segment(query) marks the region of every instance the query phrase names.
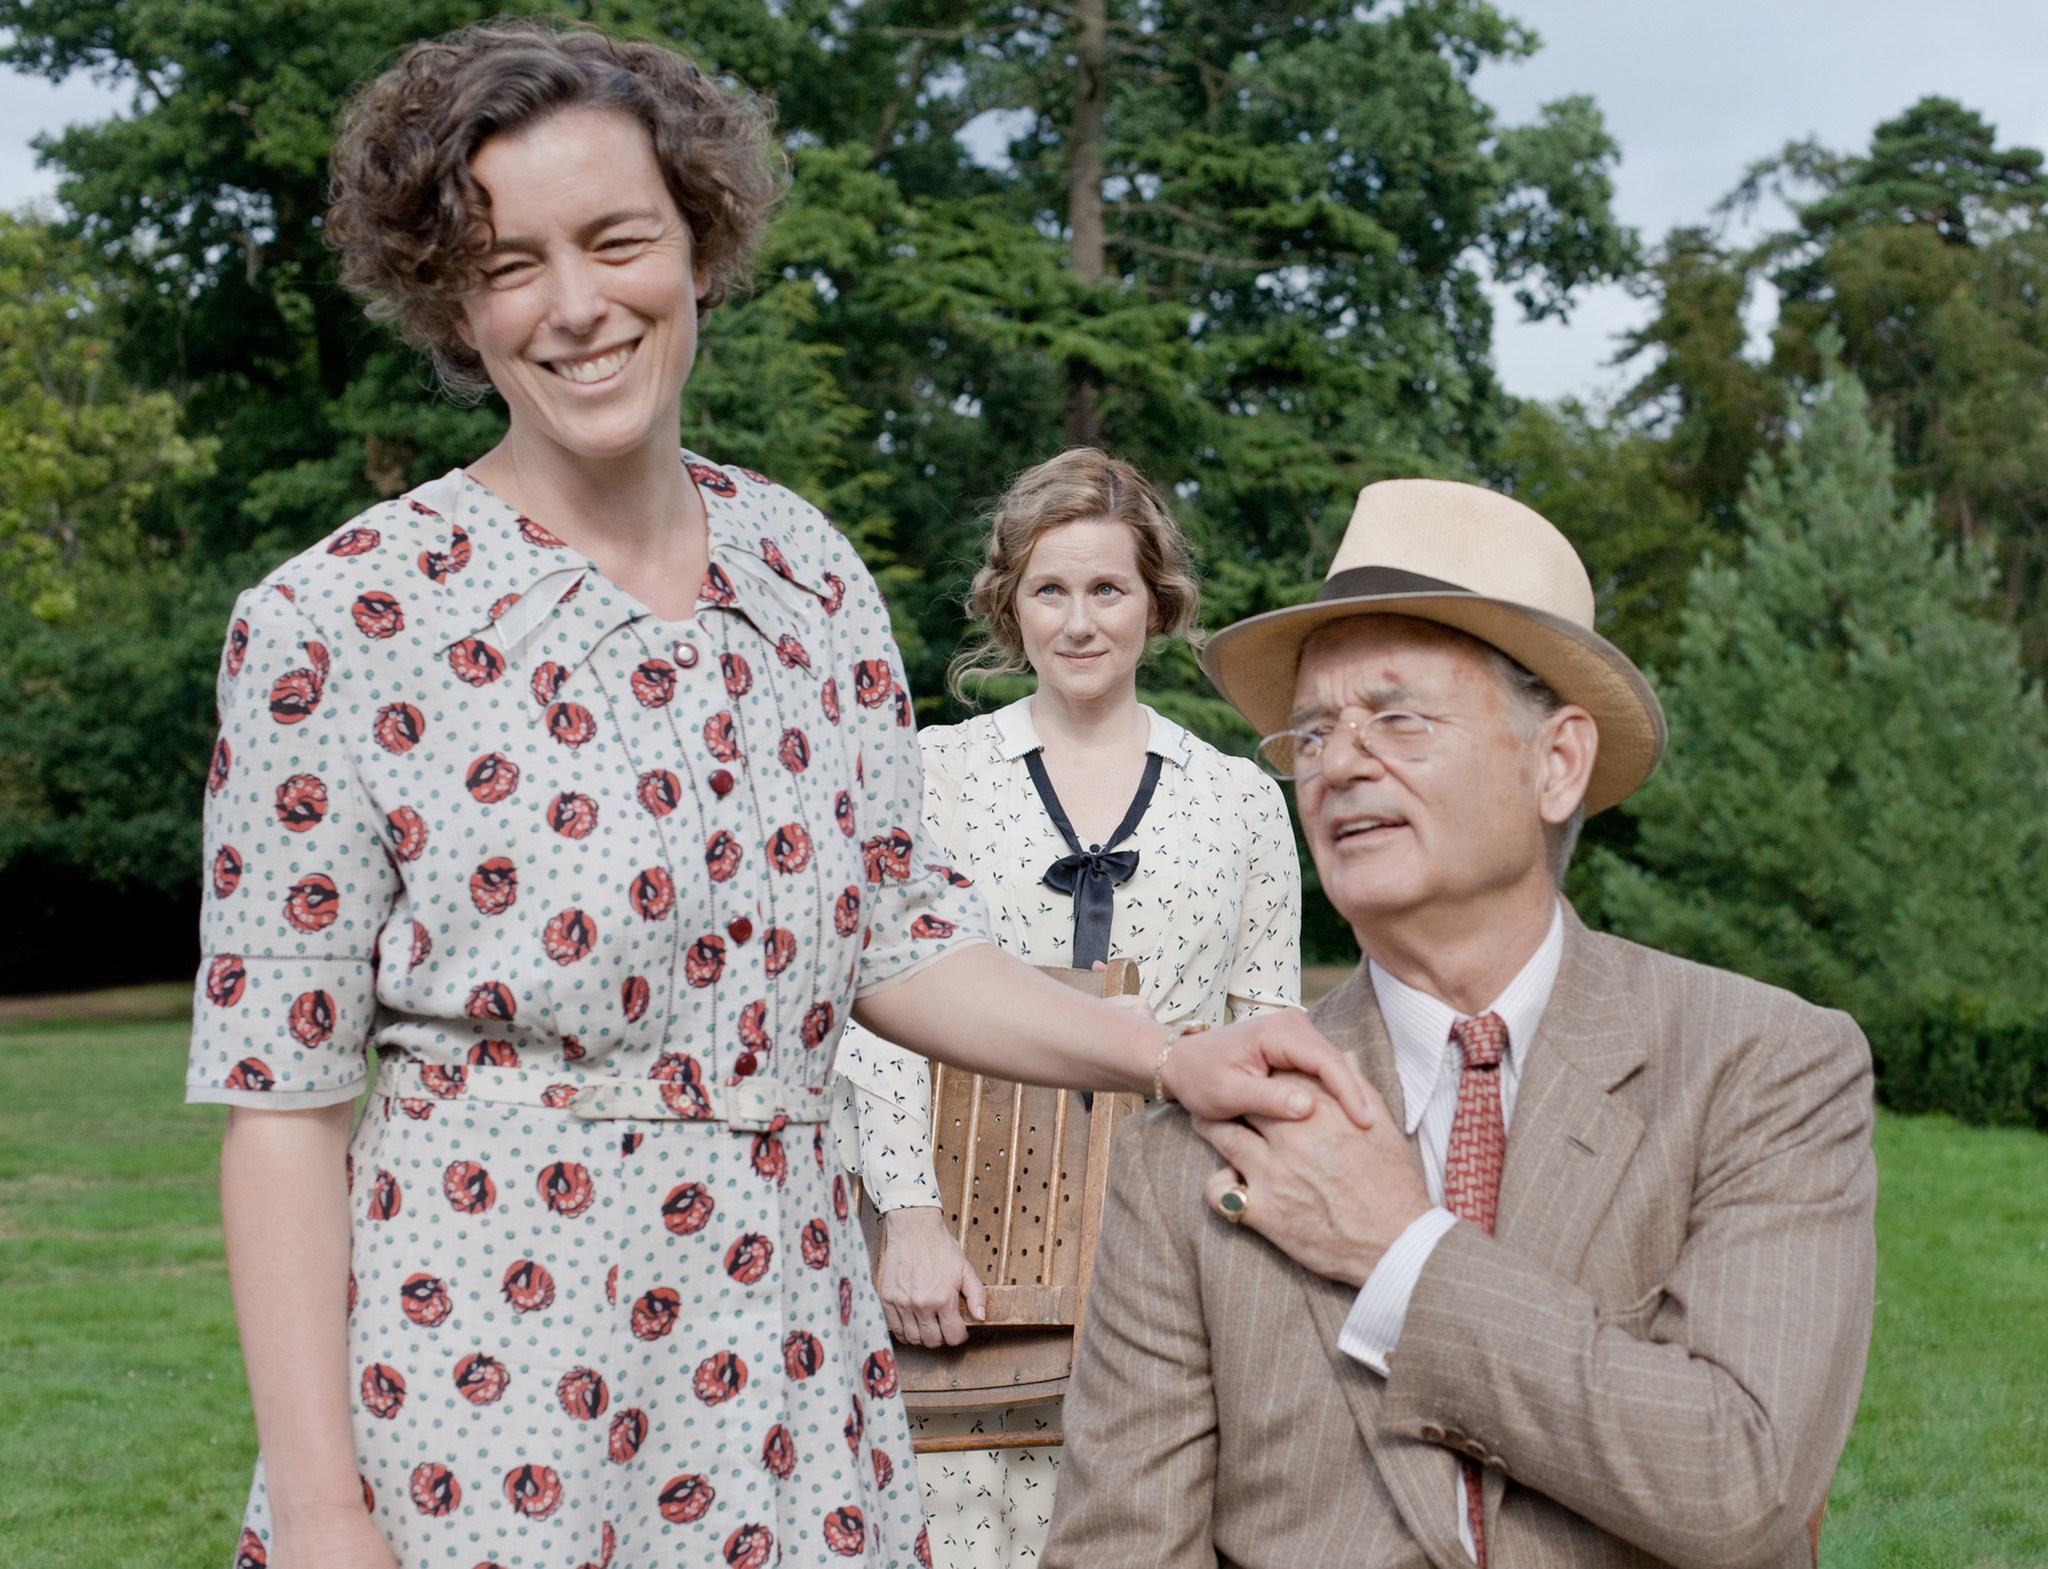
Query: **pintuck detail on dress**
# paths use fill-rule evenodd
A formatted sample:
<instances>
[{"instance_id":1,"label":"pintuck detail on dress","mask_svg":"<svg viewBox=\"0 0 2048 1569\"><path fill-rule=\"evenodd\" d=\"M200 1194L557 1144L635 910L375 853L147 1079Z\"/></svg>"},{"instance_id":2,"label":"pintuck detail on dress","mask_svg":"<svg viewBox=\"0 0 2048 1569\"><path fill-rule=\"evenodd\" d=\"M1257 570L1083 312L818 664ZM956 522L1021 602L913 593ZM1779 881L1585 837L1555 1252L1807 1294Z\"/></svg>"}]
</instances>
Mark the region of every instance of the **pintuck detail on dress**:
<instances>
[{"instance_id":1,"label":"pintuck detail on dress","mask_svg":"<svg viewBox=\"0 0 2048 1569\"><path fill-rule=\"evenodd\" d=\"M366 1047L385 1065L352 1147L351 1353L365 1499L405 1565L906 1564L923 1561L922 1524L887 1339L846 1188L815 1118L852 1000L988 933L978 898L947 877L920 824L921 775L908 695L880 593L848 543L808 503L759 476L685 455L710 516L711 564L693 622L663 624L560 541L458 471L369 511L238 600L219 676L221 732L207 784L208 883L187 1098L281 1108L346 1103L366 1089ZM245 1526L260 1543L269 1526L260 1469Z\"/></svg>"}]
</instances>

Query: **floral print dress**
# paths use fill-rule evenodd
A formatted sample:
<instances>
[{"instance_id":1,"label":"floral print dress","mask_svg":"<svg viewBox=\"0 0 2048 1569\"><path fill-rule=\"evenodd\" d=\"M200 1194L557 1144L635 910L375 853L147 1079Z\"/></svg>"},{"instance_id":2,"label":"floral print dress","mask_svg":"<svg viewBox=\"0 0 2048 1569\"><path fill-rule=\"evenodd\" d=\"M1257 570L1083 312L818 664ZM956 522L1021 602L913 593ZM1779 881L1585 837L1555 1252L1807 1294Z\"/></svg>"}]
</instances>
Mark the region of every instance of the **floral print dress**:
<instances>
[{"instance_id":1,"label":"floral print dress","mask_svg":"<svg viewBox=\"0 0 2048 1569\"><path fill-rule=\"evenodd\" d=\"M848 1186L825 1147L826 1087L850 1003L988 932L976 896L954 885L921 827L919 751L885 605L846 539L787 489L686 455L710 517L711 563L692 622L665 625L574 552L459 471L368 512L239 599L219 675L221 733L207 785L207 891L187 1098L247 1106L316 1108L372 1094L349 1149L351 1397L365 1504L405 1566L902 1565L930 1562L894 1364ZM236 1562L266 1563L270 1523L260 1461Z\"/></svg>"}]
</instances>

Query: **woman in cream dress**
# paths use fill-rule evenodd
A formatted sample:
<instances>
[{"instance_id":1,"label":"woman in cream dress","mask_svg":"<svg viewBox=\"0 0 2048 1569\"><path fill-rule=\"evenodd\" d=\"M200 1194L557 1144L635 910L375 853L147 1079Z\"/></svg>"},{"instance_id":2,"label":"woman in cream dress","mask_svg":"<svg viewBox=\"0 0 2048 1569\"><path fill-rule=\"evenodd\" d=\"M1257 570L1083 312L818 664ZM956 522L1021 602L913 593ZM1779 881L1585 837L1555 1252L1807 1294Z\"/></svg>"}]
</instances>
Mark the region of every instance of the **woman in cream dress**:
<instances>
[{"instance_id":1,"label":"woman in cream dress","mask_svg":"<svg viewBox=\"0 0 2048 1569\"><path fill-rule=\"evenodd\" d=\"M1136 673L1151 637L1185 635L1196 621L1196 589L1186 544L1155 491L1131 468L1092 449L1074 449L1021 475L999 504L970 600L987 636L955 673L1035 671L1037 694L964 724L923 730L924 820L932 842L985 899L998 945L1034 965L1085 967L1114 956L1139 964L1142 1002L1168 1026L1209 1025L1299 1003L1299 869L1284 797L1251 761L1222 753L1137 700ZM964 1339L959 1300L980 1311L983 1287L944 1224L931 1153L928 1062L853 1027L841 1039L837 1145L884 1217L886 1244L879 1286L891 1331L905 1341L935 1346ZM1036 1562L1051 1519L1058 1449L1027 1448L927 1455L918 1462L935 1562L943 1569L999 1569ZM933 1433L999 1432L1057 1427L1062 1408L1058 1402L913 1419L913 1429Z\"/></svg>"}]
</instances>

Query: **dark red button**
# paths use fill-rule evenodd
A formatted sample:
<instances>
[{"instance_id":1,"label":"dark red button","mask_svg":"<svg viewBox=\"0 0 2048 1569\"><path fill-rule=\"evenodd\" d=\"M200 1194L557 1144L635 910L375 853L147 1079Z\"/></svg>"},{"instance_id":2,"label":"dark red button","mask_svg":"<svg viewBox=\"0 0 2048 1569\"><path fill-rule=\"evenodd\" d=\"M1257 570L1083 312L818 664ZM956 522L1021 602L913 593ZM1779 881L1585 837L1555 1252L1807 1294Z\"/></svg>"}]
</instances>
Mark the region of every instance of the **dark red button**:
<instances>
[{"instance_id":1,"label":"dark red button","mask_svg":"<svg viewBox=\"0 0 2048 1569\"><path fill-rule=\"evenodd\" d=\"M679 666L684 669L694 668L699 659L699 652L691 643L679 641L673 646L673 654Z\"/></svg>"},{"instance_id":2,"label":"dark red button","mask_svg":"<svg viewBox=\"0 0 2048 1569\"><path fill-rule=\"evenodd\" d=\"M741 1077L752 1075L759 1067L758 1057L751 1051L743 1051L734 1062L734 1072Z\"/></svg>"},{"instance_id":3,"label":"dark red button","mask_svg":"<svg viewBox=\"0 0 2048 1569\"><path fill-rule=\"evenodd\" d=\"M721 768L713 771L708 777L708 782L716 794L721 797L729 794L734 787L734 779L729 771Z\"/></svg>"},{"instance_id":4,"label":"dark red button","mask_svg":"<svg viewBox=\"0 0 2048 1569\"><path fill-rule=\"evenodd\" d=\"M727 931L735 944L744 944L749 941L753 933L753 926L749 919L743 916L734 919L728 925Z\"/></svg>"}]
</instances>

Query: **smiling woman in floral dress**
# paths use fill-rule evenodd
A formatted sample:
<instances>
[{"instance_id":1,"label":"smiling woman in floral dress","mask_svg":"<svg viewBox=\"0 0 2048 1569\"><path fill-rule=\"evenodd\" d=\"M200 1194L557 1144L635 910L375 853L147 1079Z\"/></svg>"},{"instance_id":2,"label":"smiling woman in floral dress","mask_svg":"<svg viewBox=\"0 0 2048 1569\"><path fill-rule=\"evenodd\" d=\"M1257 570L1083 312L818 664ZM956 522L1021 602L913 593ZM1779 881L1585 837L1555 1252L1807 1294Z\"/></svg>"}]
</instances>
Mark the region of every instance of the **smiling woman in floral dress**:
<instances>
[{"instance_id":1,"label":"smiling woman in floral dress","mask_svg":"<svg viewBox=\"0 0 2048 1569\"><path fill-rule=\"evenodd\" d=\"M337 147L330 233L348 278L459 386L495 386L511 413L507 439L475 463L372 509L241 596L219 674L221 732L207 786L208 893L187 1096L231 1106L222 1154L222 1215L262 1454L237 1559L278 1569L389 1569L395 1565L911 1564L927 1552L884 1321L822 1139L826 1080L849 1010L884 1037L972 1068L1019 1062L1041 1082L1166 1091L1209 1115L1306 1115L1310 1098L1271 1069L1315 1072L1363 1119L1364 1099L1340 1058L1296 1016L1189 1040L1047 982L987 943L985 914L922 841L917 747L885 606L850 546L810 505L765 479L680 452L674 441L699 318L734 285L772 197L765 117L670 52L585 31L497 23L416 47L356 101Z\"/></svg>"}]
</instances>

